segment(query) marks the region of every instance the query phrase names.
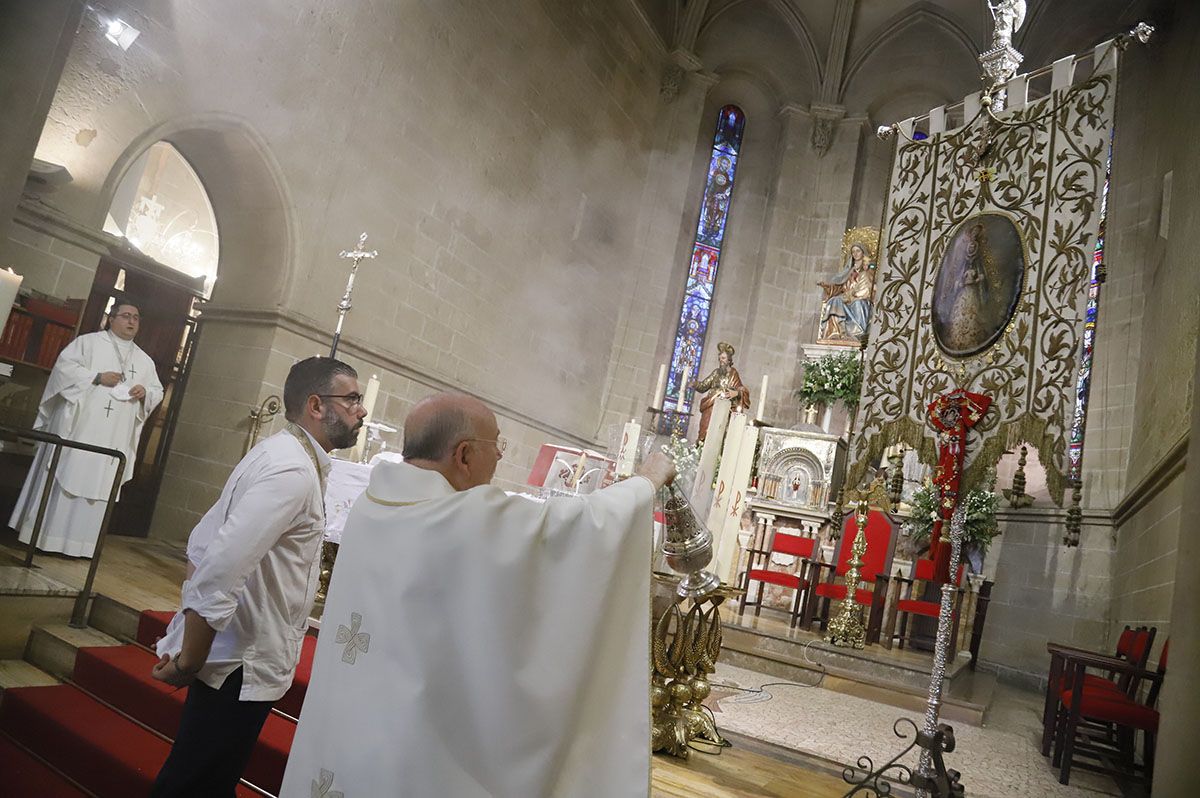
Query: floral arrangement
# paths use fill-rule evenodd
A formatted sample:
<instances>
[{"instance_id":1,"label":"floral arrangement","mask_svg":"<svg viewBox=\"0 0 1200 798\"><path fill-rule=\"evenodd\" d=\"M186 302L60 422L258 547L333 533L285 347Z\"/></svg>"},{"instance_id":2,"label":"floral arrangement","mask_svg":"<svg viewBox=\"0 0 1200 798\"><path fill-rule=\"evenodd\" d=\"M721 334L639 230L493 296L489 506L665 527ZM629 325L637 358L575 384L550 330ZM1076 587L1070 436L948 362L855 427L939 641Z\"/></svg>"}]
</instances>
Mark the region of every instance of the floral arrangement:
<instances>
[{"instance_id":1,"label":"floral arrangement","mask_svg":"<svg viewBox=\"0 0 1200 798\"><path fill-rule=\"evenodd\" d=\"M698 466L701 446L693 446L686 440L673 436L668 443L661 446L661 451L671 459L679 475L685 479L689 478Z\"/></svg>"},{"instance_id":2,"label":"floral arrangement","mask_svg":"<svg viewBox=\"0 0 1200 798\"><path fill-rule=\"evenodd\" d=\"M802 384L796 392L796 397L806 405L821 403L829 405L841 400L848 408L855 408L858 403L862 379L862 366L858 350L852 350L844 353L828 355L806 364Z\"/></svg>"},{"instance_id":3,"label":"floral arrangement","mask_svg":"<svg viewBox=\"0 0 1200 798\"><path fill-rule=\"evenodd\" d=\"M961 499L965 504L966 512L963 542L964 547L975 547L984 555L991 542L1001 532L996 517L998 497L989 490L976 488L967 492ZM935 522L939 516L938 507L939 490L931 485L925 485L918 489L912 496L912 515L906 525L912 538L917 541L928 540ZM943 527L943 536L949 536L949 523Z\"/></svg>"}]
</instances>

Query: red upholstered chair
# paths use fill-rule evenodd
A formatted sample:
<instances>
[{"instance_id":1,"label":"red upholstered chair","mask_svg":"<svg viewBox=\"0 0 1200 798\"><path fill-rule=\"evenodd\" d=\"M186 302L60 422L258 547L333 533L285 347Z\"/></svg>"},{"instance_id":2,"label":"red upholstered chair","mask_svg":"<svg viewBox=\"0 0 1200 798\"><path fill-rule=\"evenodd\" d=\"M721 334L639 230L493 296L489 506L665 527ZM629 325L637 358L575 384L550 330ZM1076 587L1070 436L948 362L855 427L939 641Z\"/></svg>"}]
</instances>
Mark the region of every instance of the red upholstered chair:
<instances>
[{"instance_id":1,"label":"red upholstered chair","mask_svg":"<svg viewBox=\"0 0 1200 798\"><path fill-rule=\"evenodd\" d=\"M1049 642L1047 649L1051 656L1043 716L1042 755L1050 755L1054 730L1061 707L1061 694L1072 689L1072 672L1068 662L1074 657L1105 657L1102 653ZM1134 629L1126 626L1119 638L1113 658L1125 661L1139 669L1145 669L1157 628L1141 626ZM1085 691L1113 691L1129 695L1135 685L1131 674L1109 671L1106 676L1098 673L1083 673Z\"/></svg>"},{"instance_id":2,"label":"red upholstered chair","mask_svg":"<svg viewBox=\"0 0 1200 798\"><path fill-rule=\"evenodd\" d=\"M891 578L892 587L886 624L883 639L885 648L891 649L893 640L899 639L899 647L903 648L910 635L910 616L917 615L937 619L940 613L940 588L947 582L952 548L948 541L939 541L935 549L933 558L921 558L915 561L911 577L896 576ZM957 645L958 620L963 592L961 587L965 564L960 561L954 579L955 595L953 607L953 618L949 656L954 657ZM916 583L937 588L937 598L928 600L914 597L922 595L926 590L916 591ZM897 617L900 621L900 631L895 630Z\"/></svg>"},{"instance_id":3,"label":"red upholstered chair","mask_svg":"<svg viewBox=\"0 0 1200 798\"><path fill-rule=\"evenodd\" d=\"M1071 769L1078 768L1114 775L1134 775L1141 770L1148 785L1152 779L1159 714L1156 703L1166 671L1170 640L1163 647L1156 672L1147 671L1119 658L1078 654L1067 658L1068 674L1072 687L1059 694L1062 708L1059 712L1054 739L1053 764L1060 769L1059 782L1068 785ZM1130 694L1106 688L1088 689L1087 669L1128 676L1133 686ZM1135 759L1135 736L1138 731L1144 733L1142 764ZM1097 735L1091 730L1097 727L1111 729L1111 734ZM1143 683L1148 683L1144 702L1138 700ZM1110 761L1120 762L1121 767L1113 768L1105 766ZM1096 761L1078 761L1082 758Z\"/></svg>"},{"instance_id":4,"label":"red upholstered chair","mask_svg":"<svg viewBox=\"0 0 1200 798\"><path fill-rule=\"evenodd\" d=\"M800 617L803 598L809 588L808 571L808 561L812 559L816 539L775 531L768 550L748 549L749 559L743 586L745 590L739 604L739 617L747 606L754 606L756 618L761 611L763 596L768 583L794 590L794 598L790 614L790 625L794 627ZM770 556L773 552L798 557L799 565L797 573L770 570ZM752 581L761 582L756 601L748 601Z\"/></svg>"},{"instance_id":5,"label":"red upholstered chair","mask_svg":"<svg viewBox=\"0 0 1200 798\"><path fill-rule=\"evenodd\" d=\"M883 618L884 595L883 591L894 554L897 526L888 514L876 508L870 508L865 531L867 546L860 571L860 586L854 598L857 603L868 608L867 642L878 642ZM857 532L857 513L852 513L845 519L834 557L834 563L809 562L809 576L813 584L804 603L801 628L808 630L814 617L819 617L822 631L827 628L831 603L844 600L846 590L843 579L849 568L853 542Z\"/></svg>"}]
</instances>

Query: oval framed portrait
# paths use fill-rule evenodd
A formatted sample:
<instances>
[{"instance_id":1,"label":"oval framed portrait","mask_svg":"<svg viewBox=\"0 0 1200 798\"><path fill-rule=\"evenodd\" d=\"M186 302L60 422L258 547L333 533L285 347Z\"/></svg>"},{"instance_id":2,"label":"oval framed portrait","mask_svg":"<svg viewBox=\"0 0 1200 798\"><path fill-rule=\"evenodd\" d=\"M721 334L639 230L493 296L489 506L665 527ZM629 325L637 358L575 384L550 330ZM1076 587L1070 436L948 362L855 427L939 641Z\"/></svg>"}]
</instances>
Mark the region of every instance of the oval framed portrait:
<instances>
[{"instance_id":1,"label":"oval framed portrait","mask_svg":"<svg viewBox=\"0 0 1200 798\"><path fill-rule=\"evenodd\" d=\"M971 357L989 349L1001 337L1018 308L1024 285L1026 257L1021 234L1010 218L998 213L986 213L967 218L953 233L937 272L931 306L934 337L939 348L947 355L957 358Z\"/></svg>"}]
</instances>

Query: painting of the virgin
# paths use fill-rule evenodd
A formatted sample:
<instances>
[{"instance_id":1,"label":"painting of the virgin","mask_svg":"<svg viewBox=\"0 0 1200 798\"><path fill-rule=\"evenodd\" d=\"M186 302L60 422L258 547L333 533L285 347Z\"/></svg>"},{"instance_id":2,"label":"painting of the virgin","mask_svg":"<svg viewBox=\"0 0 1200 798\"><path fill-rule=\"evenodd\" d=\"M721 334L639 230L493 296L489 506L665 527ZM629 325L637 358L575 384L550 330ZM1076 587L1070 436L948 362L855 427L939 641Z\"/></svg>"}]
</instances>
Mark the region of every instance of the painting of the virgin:
<instances>
[{"instance_id":1,"label":"painting of the virgin","mask_svg":"<svg viewBox=\"0 0 1200 798\"><path fill-rule=\"evenodd\" d=\"M1011 220L1001 214L981 214L966 220L955 232L943 258L935 280L932 308L933 331L938 345L945 354L955 357L968 357L983 352L994 344L1002 335L1018 306L1024 281L1025 259L1020 233Z\"/></svg>"}]
</instances>

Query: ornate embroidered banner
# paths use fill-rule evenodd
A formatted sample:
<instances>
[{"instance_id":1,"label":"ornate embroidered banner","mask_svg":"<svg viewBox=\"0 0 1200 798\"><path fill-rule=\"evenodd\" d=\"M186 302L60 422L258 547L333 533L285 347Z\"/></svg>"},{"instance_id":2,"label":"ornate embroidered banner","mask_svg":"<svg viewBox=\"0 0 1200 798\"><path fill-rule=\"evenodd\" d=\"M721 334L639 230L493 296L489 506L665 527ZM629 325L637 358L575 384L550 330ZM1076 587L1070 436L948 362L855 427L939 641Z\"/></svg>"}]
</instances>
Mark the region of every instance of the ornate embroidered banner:
<instances>
[{"instance_id":1,"label":"ornate embroidered banner","mask_svg":"<svg viewBox=\"0 0 1200 798\"><path fill-rule=\"evenodd\" d=\"M966 126L919 141L901 139L895 155L886 208L884 254L879 267L876 307L865 355L864 384L849 478L853 486L888 446L902 441L918 449L926 464L938 459L934 431L927 425L926 404L955 388L990 394L995 404L968 437L963 490L975 485L1008 447L1023 441L1037 447L1052 497L1061 506L1087 279L1098 232L1115 94L1115 67L992 120L984 109Z\"/></svg>"}]
</instances>

